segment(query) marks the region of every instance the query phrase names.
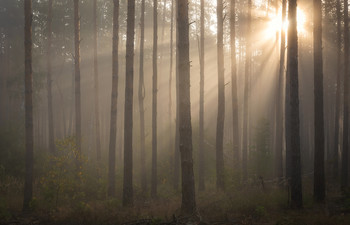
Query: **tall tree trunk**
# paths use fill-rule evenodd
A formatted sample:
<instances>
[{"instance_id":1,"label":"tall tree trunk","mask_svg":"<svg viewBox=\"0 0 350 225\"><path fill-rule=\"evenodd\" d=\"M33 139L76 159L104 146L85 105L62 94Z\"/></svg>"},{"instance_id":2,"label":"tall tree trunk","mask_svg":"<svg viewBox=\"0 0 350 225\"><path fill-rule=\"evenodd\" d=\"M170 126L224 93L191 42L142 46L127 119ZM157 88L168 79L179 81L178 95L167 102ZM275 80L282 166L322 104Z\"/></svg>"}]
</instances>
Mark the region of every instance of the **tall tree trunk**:
<instances>
[{"instance_id":1,"label":"tall tree trunk","mask_svg":"<svg viewBox=\"0 0 350 225\"><path fill-rule=\"evenodd\" d=\"M341 87L341 43L342 39L341 28L341 5L340 0L337 0L336 4L337 22L337 69L336 98L335 119L334 143L333 155L332 159L333 163L333 176L336 180L337 179L339 175L339 144L340 146L339 139L339 129L340 122L339 118L340 118L340 101L341 95L340 97L341 90L340 85Z\"/></svg>"},{"instance_id":2,"label":"tall tree trunk","mask_svg":"<svg viewBox=\"0 0 350 225\"><path fill-rule=\"evenodd\" d=\"M51 153L55 153L54 134L53 116L52 95L52 74L51 57L51 53L52 33L52 0L49 0L48 5L48 19L47 24L48 28L47 39L48 37L47 48L47 89L48 97L48 119L49 139L49 149Z\"/></svg>"},{"instance_id":3,"label":"tall tree trunk","mask_svg":"<svg viewBox=\"0 0 350 225\"><path fill-rule=\"evenodd\" d=\"M157 4L158 6L157 0L154 0L153 3L153 58L152 62L153 68L153 72L152 95L152 170L151 195L154 199L157 195L157 90L157 54L157 49L158 45L157 41L158 37L157 18Z\"/></svg>"},{"instance_id":4,"label":"tall tree trunk","mask_svg":"<svg viewBox=\"0 0 350 225\"><path fill-rule=\"evenodd\" d=\"M225 108L225 101L224 66L223 40L223 0L218 0L217 3L217 56L218 62L217 60L218 70L218 110L217 119L216 142L216 174L217 178L216 183L217 189L224 190L224 170L223 147L224 126Z\"/></svg>"},{"instance_id":5,"label":"tall tree trunk","mask_svg":"<svg viewBox=\"0 0 350 225\"><path fill-rule=\"evenodd\" d=\"M133 88L134 72L133 68L134 64L134 54L135 14L135 0L128 0L127 19L127 29L126 52L126 69L125 102L124 125L124 172L123 195L123 206L129 206L133 205L133 177L132 179L133 161L132 136L133 132Z\"/></svg>"},{"instance_id":6,"label":"tall tree trunk","mask_svg":"<svg viewBox=\"0 0 350 225\"><path fill-rule=\"evenodd\" d=\"M281 181L283 177L283 97L282 99L283 93L283 82L284 78L285 54L285 33L284 26L286 19L286 0L282 0L282 20L281 31L280 54L280 58L278 78L277 92L276 95L277 96L276 101L276 132L275 145L276 149L275 156L275 176Z\"/></svg>"},{"instance_id":7,"label":"tall tree trunk","mask_svg":"<svg viewBox=\"0 0 350 225\"><path fill-rule=\"evenodd\" d=\"M298 74L298 45L297 22L297 0L289 0L288 15L289 22L288 33L288 62L287 73L289 73L290 81L290 93L289 91L290 99L290 121L289 127L290 141L286 144L290 144L291 154L291 206L294 208L302 208L302 192L301 169L300 144L300 133L299 126L300 128L299 109L299 95L298 91L299 87Z\"/></svg>"},{"instance_id":8,"label":"tall tree trunk","mask_svg":"<svg viewBox=\"0 0 350 225\"><path fill-rule=\"evenodd\" d=\"M205 72L205 68L204 64L205 56L204 45L205 47L204 38L205 31L204 22L205 13L204 8L204 0L201 0L200 7L200 15L201 13L200 20L200 56L199 54L200 62L200 97L199 104L200 102L199 117L199 165L198 170L199 168L198 175L199 184L198 188L200 192L205 190L205 177L204 179L205 173L205 158L204 135L204 88Z\"/></svg>"},{"instance_id":9,"label":"tall tree trunk","mask_svg":"<svg viewBox=\"0 0 350 225\"><path fill-rule=\"evenodd\" d=\"M32 69L32 0L25 0L24 3L25 25L24 30L25 61L25 146L26 150L25 159L25 178L24 191L23 210L26 211L30 209L30 203L32 199L33 189L33 132L33 100L32 96L33 92Z\"/></svg>"},{"instance_id":10,"label":"tall tree trunk","mask_svg":"<svg viewBox=\"0 0 350 225\"><path fill-rule=\"evenodd\" d=\"M94 20L93 24L94 28L94 76L95 94L94 98L95 102L95 123L96 151L97 161L101 160L101 152L100 133L100 129L99 108L99 98L98 94L99 92L98 71L98 67L97 46L97 32L98 34L97 25L97 0L94 0L93 5L93 14Z\"/></svg>"},{"instance_id":11,"label":"tall tree trunk","mask_svg":"<svg viewBox=\"0 0 350 225\"><path fill-rule=\"evenodd\" d=\"M237 92L238 94L237 79L237 71L236 66L237 68L236 57L236 27L235 29L236 23L236 0L231 0L230 11L230 28L231 62L231 84L232 106L232 131L233 151L233 155L234 159L233 160L235 171L238 175L239 168L240 168L239 164L240 160L239 141L239 130L238 107L238 99Z\"/></svg>"},{"instance_id":12,"label":"tall tree trunk","mask_svg":"<svg viewBox=\"0 0 350 225\"><path fill-rule=\"evenodd\" d=\"M191 215L197 214L195 196L195 189L192 154L193 149L192 144L191 108L190 97L190 71L189 48L189 30L188 7L188 0L178 0L177 17L178 42L177 44L179 61L178 66L179 75L178 79L179 85L179 118L179 137L181 158L182 178L182 201L181 210L184 215Z\"/></svg>"},{"instance_id":13,"label":"tall tree trunk","mask_svg":"<svg viewBox=\"0 0 350 225\"><path fill-rule=\"evenodd\" d=\"M174 170L173 185L175 190L179 189L180 173L180 153L179 138L180 140L179 133L179 105L180 101L179 92L179 59L179 51L178 47L179 37L179 31L177 26L176 31L176 81L176 125L175 142L174 163ZM176 13L179 9L179 3L180 2L176 1ZM176 22L178 19L178 13L177 12L176 14Z\"/></svg>"},{"instance_id":14,"label":"tall tree trunk","mask_svg":"<svg viewBox=\"0 0 350 225\"><path fill-rule=\"evenodd\" d=\"M173 145L174 143L172 142L173 138L172 121L172 87L173 67L173 40L174 20L174 0L172 0L171 5L171 21L170 40L170 63L169 80L169 84L168 88L169 94L169 101L168 106L169 120L168 118L169 124L169 136L170 136L169 140L170 160L170 165L172 166L174 162L173 157L173 152L174 150Z\"/></svg>"},{"instance_id":15,"label":"tall tree trunk","mask_svg":"<svg viewBox=\"0 0 350 225\"><path fill-rule=\"evenodd\" d=\"M75 63L75 110L76 140L77 148L79 155L81 152L81 137L82 139L81 132L81 100L80 79L80 21L79 4L79 0L74 0L74 29L75 35L74 39L75 51L75 55L74 59Z\"/></svg>"},{"instance_id":16,"label":"tall tree trunk","mask_svg":"<svg viewBox=\"0 0 350 225\"><path fill-rule=\"evenodd\" d=\"M348 8L348 0L344 0L344 83L344 106L343 110L344 114L343 123L343 147L342 156L341 179L341 187L343 191L348 185L348 145L349 147L348 138L348 126L349 128L348 115L349 111L348 107L349 95L349 64L348 66L349 58L349 35Z\"/></svg>"},{"instance_id":17,"label":"tall tree trunk","mask_svg":"<svg viewBox=\"0 0 350 225\"><path fill-rule=\"evenodd\" d=\"M321 0L313 0L314 8L314 119L314 127L315 137L314 141L315 145L314 164L314 200L323 202L325 198L325 183L324 160L325 148L324 121L323 96L323 66L322 43L322 7Z\"/></svg>"},{"instance_id":18,"label":"tall tree trunk","mask_svg":"<svg viewBox=\"0 0 350 225\"><path fill-rule=\"evenodd\" d=\"M249 95L248 97L249 89L249 78L251 71L251 37L250 39L251 33L251 15L252 1L248 0L248 13L247 24L246 45L246 53L245 74L245 82L244 93L243 120L243 150L242 154L243 158L242 164L243 176L243 181L246 181L248 176L247 166L248 154L248 103Z\"/></svg>"},{"instance_id":19,"label":"tall tree trunk","mask_svg":"<svg viewBox=\"0 0 350 225\"><path fill-rule=\"evenodd\" d=\"M145 29L144 25L145 21L144 22L145 12L145 0L142 0L141 5L141 15L140 26L141 30L140 45L140 54L139 81L139 85L138 94L139 100L140 122L140 140L141 150L140 148L141 154L141 162L140 160L141 166L141 187L143 192L146 193L147 189L147 180L146 167L145 146L145 128L144 107L145 90L144 81L144 45L145 37L144 33Z\"/></svg>"},{"instance_id":20,"label":"tall tree trunk","mask_svg":"<svg viewBox=\"0 0 350 225\"><path fill-rule=\"evenodd\" d=\"M109 151L108 184L108 196L115 196L115 178L116 146L117 124L117 109L118 87L118 57L119 27L119 0L114 0L113 15L113 30L112 65L112 83L111 104L110 127Z\"/></svg>"}]
</instances>

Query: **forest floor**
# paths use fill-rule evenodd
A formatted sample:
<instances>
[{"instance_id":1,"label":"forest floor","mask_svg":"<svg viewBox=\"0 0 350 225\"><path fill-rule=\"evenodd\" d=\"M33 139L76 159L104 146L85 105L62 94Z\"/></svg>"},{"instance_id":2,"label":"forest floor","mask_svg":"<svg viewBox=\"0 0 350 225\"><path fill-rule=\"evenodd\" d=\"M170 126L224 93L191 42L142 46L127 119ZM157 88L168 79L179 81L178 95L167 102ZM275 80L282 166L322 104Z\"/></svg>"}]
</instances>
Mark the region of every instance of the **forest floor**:
<instances>
[{"instance_id":1,"label":"forest floor","mask_svg":"<svg viewBox=\"0 0 350 225\"><path fill-rule=\"evenodd\" d=\"M333 187L328 188L327 199L325 203L321 204L313 203L312 195L310 184L304 186L304 204L303 209L293 210L288 207L288 190L281 190L276 187L247 186L230 190L226 190L226 193L210 191L202 192L197 194L197 204L199 213L202 221L200 224L213 224L217 225L221 224L244 225L350 225L350 195L344 195L337 191L337 188ZM168 196L161 196L156 200L145 200L141 197L136 196L134 206L130 208L123 208L119 199L94 201L84 203L84 207L78 208L62 204L58 208L53 209L38 207L30 213L24 214L20 212L20 198L16 199L12 198L12 205L8 208L6 220L0 220L0 224L12 225L36 224L34 225L49 224L57 225L64 224L70 225L81 224L87 225L98 224L153 225L160 224L167 225L183 224L178 216L181 198L180 193ZM0 216L5 214L3 213L0 206Z\"/></svg>"}]
</instances>

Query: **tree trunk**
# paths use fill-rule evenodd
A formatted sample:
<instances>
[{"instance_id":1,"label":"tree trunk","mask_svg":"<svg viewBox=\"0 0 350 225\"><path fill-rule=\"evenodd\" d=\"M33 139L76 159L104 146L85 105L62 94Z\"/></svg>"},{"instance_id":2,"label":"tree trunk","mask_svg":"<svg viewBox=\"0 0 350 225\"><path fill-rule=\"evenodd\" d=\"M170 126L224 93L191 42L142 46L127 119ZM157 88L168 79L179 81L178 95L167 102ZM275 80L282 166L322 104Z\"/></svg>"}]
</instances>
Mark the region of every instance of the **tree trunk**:
<instances>
[{"instance_id":1,"label":"tree trunk","mask_svg":"<svg viewBox=\"0 0 350 225\"><path fill-rule=\"evenodd\" d=\"M344 110L343 127L343 147L342 156L341 179L341 186L342 190L346 189L348 185L348 145L349 147L348 138L348 115L349 111L348 107L349 95L349 64L348 66L349 58L349 31L348 24L349 26L348 17L348 0L344 0L344 105L343 112Z\"/></svg>"},{"instance_id":2,"label":"tree trunk","mask_svg":"<svg viewBox=\"0 0 350 225\"><path fill-rule=\"evenodd\" d=\"M233 157L234 157L233 161L236 174L240 174L236 172L238 172L240 167L239 164L240 160L239 141L239 130L238 107L238 99L237 92L238 94L237 79L237 72L236 66L237 68L236 57L236 27L235 29L236 23L236 0L231 0L230 11L230 28L231 62L231 85L232 107L232 129L233 153Z\"/></svg>"},{"instance_id":3,"label":"tree trunk","mask_svg":"<svg viewBox=\"0 0 350 225\"><path fill-rule=\"evenodd\" d=\"M172 87L173 67L173 40L174 20L174 0L172 0L171 5L171 21L170 40L170 63L169 80L169 84L168 88L169 94L169 101L168 106L169 120L168 118L169 124L169 136L170 136L169 140L170 160L170 165L172 166L174 162L173 157L173 152L174 150L173 145L174 143L172 142L173 138L172 121Z\"/></svg>"},{"instance_id":4,"label":"tree trunk","mask_svg":"<svg viewBox=\"0 0 350 225\"><path fill-rule=\"evenodd\" d=\"M281 181L283 177L283 97L282 99L283 93L283 81L284 77L285 55L285 35L284 24L286 20L286 0L282 0L282 17L281 34L280 57L278 80L276 98L276 131L275 146L276 150L275 157L275 176Z\"/></svg>"},{"instance_id":5,"label":"tree trunk","mask_svg":"<svg viewBox=\"0 0 350 225\"><path fill-rule=\"evenodd\" d=\"M339 139L340 111L340 101L341 95L340 97L341 90L340 85L341 87L341 40L342 42L341 36L342 38L341 29L341 5L340 0L337 0L336 4L337 22L337 69L336 98L335 119L334 143L333 155L332 159L333 165L332 171L333 169L333 176L336 180L337 179L339 175L339 144L340 146Z\"/></svg>"},{"instance_id":6,"label":"tree trunk","mask_svg":"<svg viewBox=\"0 0 350 225\"><path fill-rule=\"evenodd\" d=\"M188 8L188 0L178 0L177 16L178 44L177 46L178 50L178 57L179 61L178 66L179 75L178 79L179 83L179 123L179 140L181 157L182 179L182 201L181 210L182 214L190 216L197 214L195 196L195 189L192 153L193 150L192 143L191 108L190 97L190 71L189 48L189 31Z\"/></svg>"},{"instance_id":7,"label":"tree trunk","mask_svg":"<svg viewBox=\"0 0 350 225\"><path fill-rule=\"evenodd\" d=\"M290 103L290 118L289 122L290 136L290 142L286 143L290 145L291 155L291 206L294 208L302 208L302 192L301 169L300 144L300 134L299 125L300 121L299 116L299 95L298 91L299 87L298 74L298 45L297 22L297 0L289 0L289 8L288 17L289 21L288 34L288 62L287 73L289 73L290 81L290 90L289 95Z\"/></svg>"},{"instance_id":8,"label":"tree trunk","mask_svg":"<svg viewBox=\"0 0 350 225\"><path fill-rule=\"evenodd\" d=\"M25 178L24 191L23 210L26 211L30 209L30 203L32 199L33 189L33 132L33 100L32 96L33 92L32 61L32 0L25 0L24 4L25 24L24 31L25 61L25 146L26 150L25 159Z\"/></svg>"},{"instance_id":9,"label":"tree trunk","mask_svg":"<svg viewBox=\"0 0 350 225\"><path fill-rule=\"evenodd\" d=\"M252 1L248 0L248 13L247 24L246 45L246 53L245 74L245 79L244 96L243 117L244 117L243 122L243 160L242 164L243 174L243 181L246 181L248 176L247 166L248 150L248 103L249 95L248 97L249 89L249 78L251 71L251 43L250 39L251 33L251 15Z\"/></svg>"},{"instance_id":10,"label":"tree trunk","mask_svg":"<svg viewBox=\"0 0 350 225\"><path fill-rule=\"evenodd\" d=\"M52 95L52 78L51 53L52 33L52 0L49 0L48 4L48 19L47 23L48 29L48 34L47 39L48 37L47 48L47 79L48 107L48 119L49 139L49 149L51 153L55 153L54 134L53 116Z\"/></svg>"},{"instance_id":11,"label":"tree trunk","mask_svg":"<svg viewBox=\"0 0 350 225\"><path fill-rule=\"evenodd\" d=\"M134 38L135 30L134 32L135 22L135 0L128 0L127 19L127 29L126 52L126 68L125 101L124 126L124 172L123 195L123 206L133 206L133 184L132 180L133 156L132 142L133 126L133 88L134 72L133 68L134 64Z\"/></svg>"},{"instance_id":12,"label":"tree trunk","mask_svg":"<svg viewBox=\"0 0 350 225\"><path fill-rule=\"evenodd\" d=\"M205 158L204 135L204 89L205 73L204 58L205 56L204 45L205 47L204 38L205 31L204 22L205 13L204 8L204 0L201 0L200 5L200 15L201 13L200 20L200 56L199 54L200 62L200 97L199 104L200 102L199 117L199 165L198 170L199 168L198 175L199 184L198 188L200 192L205 190L205 177L204 179L205 173Z\"/></svg>"},{"instance_id":13,"label":"tree trunk","mask_svg":"<svg viewBox=\"0 0 350 225\"><path fill-rule=\"evenodd\" d=\"M174 170L173 185L175 190L179 189L180 171L180 160L179 131L179 104L180 100L179 91L179 63L179 51L178 47L179 37L179 31L177 26L176 31L176 81L176 124L175 143L174 164ZM176 7L176 12L178 12L178 10L179 4L177 0ZM176 13L176 22L178 19L178 13Z\"/></svg>"},{"instance_id":14,"label":"tree trunk","mask_svg":"<svg viewBox=\"0 0 350 225\"><path fill-rule=\"evenodd\" d=\"M153 3L153 58L152 62L153 68L152 99L152 171L151 194L152 198L156 198L157 194L157 90L157 54L157 49L158 45L157 41L158 37L157 18L157 4L158 6L157 0L154 0Z\"/></svg>"},{"instance_id":15,"label":"tree trunk","mask_svg":"<svg viewBox=\"0 0 350 225\"><path fill-rule=\"evenodd\" d=\"M75 63L75 110L76 140L77 150L80 155L81 153L81 137L82 139L81 132L81 101L80 80L80 21L79 4L79 0L74 0L74 29L75 35L74 39L75 51L75 55L74 59Z\"/></svg>"},{"instance_id":16,"label":"tree trunk","mask_svg":"<svg viewBox=\"0 0 350 225\"><path fill-rule=\"evenodd\" d=\"M217 119L216 142L216 177L217 175L216 185L217 189L224 190L224 170L223 147L223 138L225 110L225 101L224 66L223 40L223 0L217 0L217 19L218 23L217 28L217 56L218 62L217 60L218 70L218 110Z\"/></svg>"},{"instance_id":17,"label":"tree trunk","mask_svg":"<svg viewBox=\"0 0 350 225\"><path fill-rule=\"evenodd\" d=\"M325 148L324 121L323 98L323 67L322 44L322 7L321 0L314 0L314 63L314 126L315 137L314 138L315 147L314 162L314 199L319 202L320 201L324 201L325 197L325 183L324 160Z\"/></svg>"},{"instance_id":18,"label":"tree trunk","mask_svg":"<svg viewBox=\"0 0 350 225\"><path fill-rule=\"evenodd\" d=\"M99 98L98 94L99 92L98 71L98 67L97 46L97 32L98 34L97 27L97 0L94 0L93 5L93 14L94 20L93 24L94 28L94 76L95 94L94 98L95 102L95 123L96 147L96 151L97 161L101 160L101 152L100 133L100 129L99 108Z\"/></svg>"},{"instance_id":19,"label":"tree trunk","mask_svg":"<svg viewBox=\"0 0 350 225\"><path fill-rule=\"evenodd\" d=\"M145 140L145 129L144 108L145 89L144 82L144 45L145 37L144 33L145 29L144 25L145 21L144 22L145 12L145 0L142 0L141 5L141 15L140 26L141 30L140 47L140 56L139 81L139 85L138 94L139 100L140 122L140 131L141 159L140 164L141 162L141 187L143 192L146 193L147 189L147 177L146 173Z\"/></svg>"},{"instance_id":20,"label":"tree trunk","mask_svg":"<svg viewBox=\"0 0 350 225\"><path fill-rule=\"evenodd\" d=\"M117 109L118 87L118 57L119 27L119 0L114 0L113 15L113 31L112 64L113 62L112 69L112 85L111 104L110 127L109 151L109 157L108 178L108 196L115 196L115 176L116 146L117 124Z\"/></svg>"}]
</instances>

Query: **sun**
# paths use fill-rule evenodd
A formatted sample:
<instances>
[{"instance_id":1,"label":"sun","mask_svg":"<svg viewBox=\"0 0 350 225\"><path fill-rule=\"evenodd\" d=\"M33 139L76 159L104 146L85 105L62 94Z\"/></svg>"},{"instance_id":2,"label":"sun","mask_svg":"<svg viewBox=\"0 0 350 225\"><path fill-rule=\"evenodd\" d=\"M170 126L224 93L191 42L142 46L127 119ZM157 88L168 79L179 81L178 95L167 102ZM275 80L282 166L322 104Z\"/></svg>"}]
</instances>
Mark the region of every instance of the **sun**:
<instances>
[{"instance_id":1,"label":"sun","mask_svg":"<svg viewBox=\"0 0 350 225\"><path fill-rule=\"evenodd\" d=\"M287 31L289 22L287 21L289 20L283 21L282 20L282 16L280 11L277 16L275 15L270 17L267 27L266 31L267 35L275 33L280 31L281 29L282 28L286 33ZM306 33L305 25L306 23L306 16L304 12L299 7L297 10L297 29L300 34Z\"/></svg>"}]
</instances>

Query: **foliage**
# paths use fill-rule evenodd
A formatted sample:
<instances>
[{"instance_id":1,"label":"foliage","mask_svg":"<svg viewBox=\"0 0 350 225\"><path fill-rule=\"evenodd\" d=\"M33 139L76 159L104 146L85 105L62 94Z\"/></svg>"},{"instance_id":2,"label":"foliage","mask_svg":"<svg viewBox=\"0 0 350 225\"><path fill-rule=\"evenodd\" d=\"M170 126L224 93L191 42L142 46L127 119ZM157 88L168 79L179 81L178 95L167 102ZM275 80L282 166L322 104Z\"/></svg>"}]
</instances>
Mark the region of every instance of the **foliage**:
<instances>
[{"instance_id":1,"label":"foliage","mask_svg":"<svg viewBox=\"0 0 350 225\"><path fill-rule=\"evenodd\" d=\"M250 169L255 176L260 179L264 179L267 177L271 177L273 169L273 155L271 150L270 137L270 126L268 120L264 119L260 119L257 124L257 126L255 129L255 134L253 138L253 144L250 149Z\"/></svg>"},{"instance_id":2,"label":"foliage","mask_svg":"<svg viewBox=\"0 0 350 225\"><path fill-rule=\"evenodd\" d=\"M69 137L62 140L59 140L56 142L57 150L56 154L48 157L47 166L47 172L40 180L42 190L44 198L51 206L57 207L59 200L63 199L66 200L70 200L77 208L81 207L81 202L84 198L86 193L82 192L82 186L86 180L86 176L83 172L83 168L86 163L86 161L79 151L77 150L75 138L73 137Z\"/></svg>"}]
</instances>

